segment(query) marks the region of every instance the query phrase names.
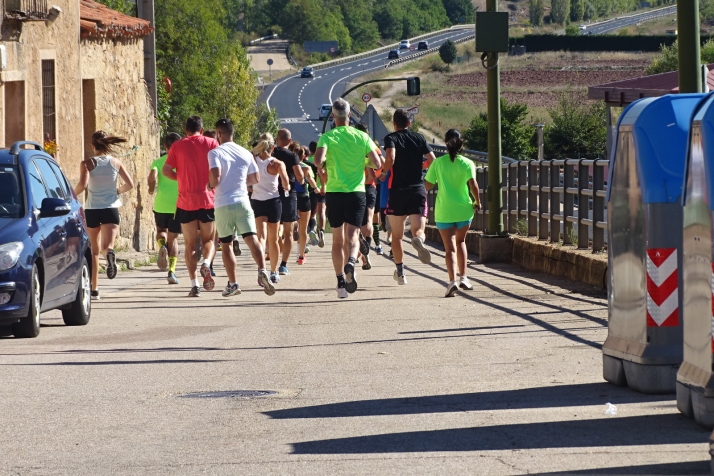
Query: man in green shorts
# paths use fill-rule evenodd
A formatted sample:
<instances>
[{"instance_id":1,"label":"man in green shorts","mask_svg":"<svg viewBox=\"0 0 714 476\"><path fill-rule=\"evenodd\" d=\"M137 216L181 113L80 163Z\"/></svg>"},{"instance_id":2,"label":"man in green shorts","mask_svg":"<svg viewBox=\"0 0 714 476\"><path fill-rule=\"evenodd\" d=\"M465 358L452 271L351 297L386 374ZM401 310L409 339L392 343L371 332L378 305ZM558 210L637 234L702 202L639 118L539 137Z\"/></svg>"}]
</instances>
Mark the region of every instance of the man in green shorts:
<instances>
[{"instance_id":1,"label":"man in green shorts","mask_svg":"<svg viewBox=\"0 0 714 476\"><path fill-rule=\"evenodd\" d=\"M167 135L164 142L166 154L152 162L148 180L149 193L152 194L156 191L153 208L157 231L157 245L159 249L158 266L162 271L168 271L168 284L179 284L175 273L178 253L178 236L181 232L181 224L175 218L176 206L178 198L178 186L177 182L169 179L160 172L166 162L168 151L174 143L181 139L179 134L172 132Z\"/></svg>"},{"instance_id":2,"label":"man in green shorts","mask_svg":"<svg viewBox=\"0 0 714 476\"><path fill-rule=\"evenodd\" d=\"M319 137L314 162L319 169L325 163L327 172L326 194L327 216L333 234L332 253L333 264L337 277L337 298L345 298L356 291L357 287L355 268L359 247L358 235L363 220L366 203L364 166L378 169L382 166L381 159L377 153L375 144L366 133L349 126L350 106L344 99L340 98L333 103L332 112L337 127Z\"/></svg>"},{"instance_id":3,"label":"man in green shorts","mask_svg":"<svg viewBox=\"0 0 714 476\"><path fill-rule=\"evenodd\" d=\"M258 239L254 213L251 207L248 194L248 187L259 182L259 171L251 152L233 142L234 128L233 123L227 119L221 119L214 125L220 146L208 152L209 176L208 190L215 190L214 206L217 232L222 245L222 257L229 281L222 295L226 297L237 295L241 293L236 277L236 260L232 244L235 232L241 235L251 252L253 258L258 266L258 284L263 287L265 293L272 296L276 291L265 268L265 257L264 248Z\"/></svg>"}]
</instances>

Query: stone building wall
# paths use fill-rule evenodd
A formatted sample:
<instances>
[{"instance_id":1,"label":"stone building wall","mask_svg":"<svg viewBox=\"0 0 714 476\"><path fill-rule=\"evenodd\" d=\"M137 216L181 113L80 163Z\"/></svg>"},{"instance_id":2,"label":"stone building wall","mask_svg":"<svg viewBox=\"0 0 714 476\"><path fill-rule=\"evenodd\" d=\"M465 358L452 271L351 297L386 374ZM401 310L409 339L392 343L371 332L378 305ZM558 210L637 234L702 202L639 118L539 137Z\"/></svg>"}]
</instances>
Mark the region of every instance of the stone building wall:
<instances>
[{"instance_id":1,"label":"stone building wall","mask_svg":"<svg viewBox=\"0 0 714 476\"><path fill-rule=\"evenodd\" d=\"M144 78L144 66L143 43L142 39L81 39L81 72L84 109L84 131L87 154L92 152L87 143L94 130L103 130L109 134L126 138L129 142L123 145L115 155L129 154L120 158L134 181L135 188L122 196L123 206L120 211L121 221L120 232L116 247L143 250L154 247L155 229L153 215L153 196L148 194L147 178L151 162L159 156L159 126L156 120Z\"/></svg>"}]
</instances>

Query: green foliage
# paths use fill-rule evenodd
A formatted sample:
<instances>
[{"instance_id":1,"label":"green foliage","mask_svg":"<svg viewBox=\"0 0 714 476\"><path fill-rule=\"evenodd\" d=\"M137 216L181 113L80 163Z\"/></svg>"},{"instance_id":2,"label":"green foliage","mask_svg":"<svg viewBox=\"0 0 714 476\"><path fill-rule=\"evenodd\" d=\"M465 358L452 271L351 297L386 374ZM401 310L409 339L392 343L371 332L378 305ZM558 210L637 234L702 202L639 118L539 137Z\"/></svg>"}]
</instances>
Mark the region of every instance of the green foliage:
<instances>
[{"instance_id":1,"label":"green foliage","mask_svg":"<svg viewBox=\"0 0 714 476\"><path fill-rule=\"evenodd\" d=\"M501 120L502 154L508 157L519 159L526 159L534 155L536 149L532 144L532 138L535 133L534 125L526 121L528 114L528 106L520 103L510 103L501 97ZM479 113L471 122L470 126L464 132L464 137L468 148L473 150L484 151L488 150L488 117L486 113Z\"/></svg>"},{"instance_id":2,"label":"green foliage","mask_svg":"<svg viewBox=\"0 0 714 476\"><path fill-rule=\"evenodd\" d=\"M131 16L136 16L136 7L135 3L129 0L98 0L98 2L103 4L112 9Z\"/></svg>"},{"instance_id":3,"label":"green foliage","mask_svg":"<svg viewBox=\"0 0 714 476\"><path fill-rule=\"evenodd\" d=\"M571 0L570 13L570 22L580 22L583 20L585 11L585 0Z\"/></svg>"},{"instance_id":4,"label":"green foliage","mask_svg":"<svg viewBox=\"0 0 714 476\"><path fill-rule=\"evenodd\" d=\"M528 221L522 218L517 220L515 226L516 234L520 236L528 236Z\"/></svg>"},{"instance_id":5,"label":"green foliage","mask_svg":"<svg viewBox=\"0 0 714 476\"><path fill-rule=\"evenodd\" d=\"M678 43L676 40L671 46L661 45L660 54L654 57L651 63L646 70L645 74L650 75L673 71L677 71L679 67L678 62ZM709 39L702 46L700 52L700 56L702 64L707 64L714 63L714 39Z\"/></svg>"},{"instance_id":6,"label":"green foliage","mask_svg":"<svg viewBox=\"0 0 714 476\"><path fill-rule=\"evenodd\" d=\"M578 154L589 156L605 154L607 133L605 104L600 101L584 101L583 97L569 91L560 95L557 105L548 109L553 122L544 129L544 149L548 155L567 156L571 158Z\"/></svg>"},{"instance_id":7,"label":"green foliage","mask_svg":"<svg viewBox=\"0 0 714 476\"><path fill-rule=\"evenodd\" d=\"M170 95L167 89L164 81L165 75L161 70L157 70L157 120L159 121L162 137L171 131L168 130L169 123L171 116Z\"/></svg>"},{"instance_id":8,"label":"green foliage","mask_svg":"<svg viewBox=\"0 0 714 476\"><path fill-rule=\"evenodd\" d=\"M443 4L450 21L455 24L462 23L471 24L469 23L474 23L474 9L471 0L443 0Z\"/></svg>"},{"instance_id":9,"label":"green foliage","mask_svg":"<svg viewBox=\"0 0 714 476\"><path fill-rule=\"evenodd\" d=\"M565 35L568 36L579 36L580 32L578 26L572 24L565 27Z\"/></svg>"},{"instance_id":10,"label":"green foliage","mask_svg":"<svg viewBox=\"0 0 714 476\"><path fill-rule=\"evenodd\" d=\"M380 34L377 23L374 20L372 14L372 0L338 0L345 25L353 42L352 49L356 51L368 50L377 47L380 38Z\"/></svg>"},{"instance_id":11,"label":"green foliage","mask_svg":"<svg viewBox=\"0 0 714 476\"><path fill-rule=\"evenodd\" d=\"M568 21L570 14L570 0L552 0L551 5L551 22L563 25Z\"/></svg>"},{"instance_id":12,"label":"green foliage","mask_svg":"<svg viewBox=\"0 0 714 476\"><path fill-rule=\"evenodd\" d=\"M543 0L529 0L529 18L531 25L536 26L543 26L544 9L544 5Z\"/></svg>"},{"instance_id":13,"label":"green foliage","mask_svg":"<svg viewBox=\"0 0 714 476\"><path fill-rule=\"evenodd\" d=\"M257 118L252 136L252 140L256 140L262 133L271 133L275 138L280 128L280 121L275 108L268 109L265 103L261 101L258 107Z\"/></svg>"},{"instance_id":14,"label":"green foliage","mask_svg":"<svg viewBox=\"0 0 714 476\"><path fill-rule=\"evenodd\" d=\"M338 41L339 49L344 52L352 51L352 39L349 31L345 25L343 16L339 8L326 9L322 0L288 0L281 14L285 21L280 23L284 34L293 42L300 44L306 41L325 41L334 40Z\"/></svg>"},{"instance_id":15,"label":"green foliage","mask_svg":"<svg viewBox=\"0 0 714 476\"><path fill-rule=\"evenodd\" d=\"M447 40L440 46L439 50L439 54L443 62L447 64L452 64L456 59L458 52L456 45L453 41Z\"/></svg>"}]
</instances>

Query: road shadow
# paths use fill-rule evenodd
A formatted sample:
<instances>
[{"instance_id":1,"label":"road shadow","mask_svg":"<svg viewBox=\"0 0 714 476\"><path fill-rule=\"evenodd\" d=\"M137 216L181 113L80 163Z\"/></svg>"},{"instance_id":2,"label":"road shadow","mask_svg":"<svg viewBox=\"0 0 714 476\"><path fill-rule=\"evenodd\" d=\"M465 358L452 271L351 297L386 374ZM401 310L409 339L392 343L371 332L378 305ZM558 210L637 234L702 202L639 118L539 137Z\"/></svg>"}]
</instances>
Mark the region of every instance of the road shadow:
<instances>
[{"instance_id":1,"label":"road shadow","mask_svg":"<svg viewBox=\"0 0 714 476\"><path fill-rule=\"evenodd\" d=\"M484 451L526 449L618 447L683 444L696 444L708 441L709 433L693 421L679 414L623 417L605 417L597 419L498 425L441 430L403 432L292 443L292 454L362 454Z\"/></svg>"},{"instance_id":2,"label":"road shadow","mask_svg":"<svg viewBox=\"0 0 714 476\"><path fill-rule=\"evenodd\" d=\"M555 408L560 407L602 405L604 413L605 403L621 404L651 402L673 401L672 395L643 395L626 388L616 387L608 383L596 383L559 385L512 390L442 395L353 401L263 412L274 419L334 418L445 413L472 411L486 411L514 409Z\"/></svg>"},{"instance_id":3,"label":"road shadow","mask_svg":"<svg viewBox=\"0 0 714 476\"><path fill-rule=\"evenodd\" d=\"M627 466L587 469L570 471L539 473L530 473L545 476L555 475L559 476L574 475L610 475L614 476L635 475L648 475L657 476L680 475L711 475L711 460L703 460L701 461L692 461L672 463L651 464L635 466Z\"/></svg>"}]
</instances>

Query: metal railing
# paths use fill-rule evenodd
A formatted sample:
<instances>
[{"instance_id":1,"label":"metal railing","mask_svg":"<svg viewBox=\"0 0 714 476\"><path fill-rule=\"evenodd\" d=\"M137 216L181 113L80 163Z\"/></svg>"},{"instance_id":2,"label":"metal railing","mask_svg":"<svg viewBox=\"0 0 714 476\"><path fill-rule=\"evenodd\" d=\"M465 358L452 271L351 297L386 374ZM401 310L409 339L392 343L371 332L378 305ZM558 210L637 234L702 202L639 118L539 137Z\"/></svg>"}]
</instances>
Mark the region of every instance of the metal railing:
<instances>
[{"instance_id":1,"label":"metal railing","mask_svg":"<svg viewBox=\"0 0 714 476\"><path fill-rule=\"evenodd\" d=\"M609 160L566 159L562 160L516 161L502 164L503 225L507 231L567 245L572 244L581 249L603 250L606 245L606 197ZM479 186L482 210L477 212L471 225L472 230L485 232L488 225L488 167L478 166L477 171L477 182ZM434 224L434 210L437 192L436 188L428 194L429 206L428 219L430 224Z\"/></svg>"},{"instance_id":2,"label":"metal railing","mask_svg":"<svg viewBox=\"0 0 714 476\"><path fill-rule=\"evenodd\" d=\"M47 20L49 11L47 0L1 0L4 13L4 18L27 21L28 20Z\"/></svg>"},{"instance_id":3,"label":"metal railing","mask_svg":"<svg viewBox=\"0 0 714 476\"><path fill-rule=\"evenodd\" d=\"M403 58L396 59L389 62L385 65L385 70L392 66L403 63L418 59L429 54L437 53L441 47L433 47L416 54ZM472 40L475 38L475 34L459 39L452 41L457 44Z\"/></svg>"}]
</instances>

